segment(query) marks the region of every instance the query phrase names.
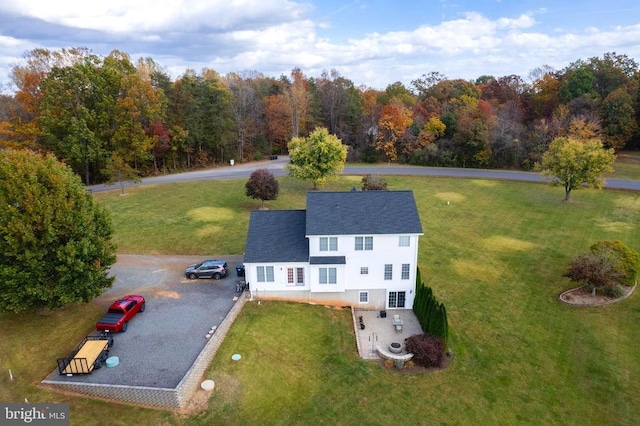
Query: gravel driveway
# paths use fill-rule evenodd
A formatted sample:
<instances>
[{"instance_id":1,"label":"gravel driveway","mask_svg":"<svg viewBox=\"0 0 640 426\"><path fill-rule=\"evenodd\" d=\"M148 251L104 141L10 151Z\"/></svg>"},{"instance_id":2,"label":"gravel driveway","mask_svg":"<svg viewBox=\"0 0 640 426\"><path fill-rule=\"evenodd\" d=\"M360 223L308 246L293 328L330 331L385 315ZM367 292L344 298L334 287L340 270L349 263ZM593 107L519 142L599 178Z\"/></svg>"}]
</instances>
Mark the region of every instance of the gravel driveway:
<instances>
[{"instance_id":1,"label":"gravel driveway","mask_svg":"<svg viewBox=\"0 0 640 426\"><path fill-rule=\"evenodd\" d=\"M95 300L106 309L114 300L127 294L140 294L146 298L146 310L132 319L127 332L115 334L115 343L108 355L120 357L119 366L112 368L104 367L94 371L91 375L61 376L56 371L49 376L48 380L166 388L174 388L184 376L207 342L205 336L212 326L219 326L233 305L236 294L236 265L242 263L242 256L163 256L125 255L119 254L117 262L110 271L116 278L113 287ZM185 266L207 258L221 258L227 261L230 269L228 276L220 280L203 279L191 280L184 278Z\"/></svg>"}]
</instances>

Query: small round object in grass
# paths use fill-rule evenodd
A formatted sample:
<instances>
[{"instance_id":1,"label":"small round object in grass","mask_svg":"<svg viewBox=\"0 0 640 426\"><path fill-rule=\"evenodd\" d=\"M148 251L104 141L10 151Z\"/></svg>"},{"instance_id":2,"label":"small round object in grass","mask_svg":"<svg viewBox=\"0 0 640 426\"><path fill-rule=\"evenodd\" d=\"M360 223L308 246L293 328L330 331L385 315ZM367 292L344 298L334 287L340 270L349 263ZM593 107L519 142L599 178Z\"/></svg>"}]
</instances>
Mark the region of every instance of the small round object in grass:
<instances>
[{"instance_id":1,"label":"small round object in grass","mask_svg":"<svg viewBox=\"0 0 640 426\"><path fill-rule=\"evenodd\" d=\"M241 355L239 354L235 354L231 356L232 360L237 361L241 359Z\"/></svg>"},{"instance_id":2,"label":"small round object in grass","mask_svg":"<svg viewBox=\"0 0 640 426\"><path fill-rule=\"evenodd\" d=\"M206 391L212 391L214 388L215 384L213 380L204 380L201 384L201 389L202 389Z\"/></svg>"}]
</instances>

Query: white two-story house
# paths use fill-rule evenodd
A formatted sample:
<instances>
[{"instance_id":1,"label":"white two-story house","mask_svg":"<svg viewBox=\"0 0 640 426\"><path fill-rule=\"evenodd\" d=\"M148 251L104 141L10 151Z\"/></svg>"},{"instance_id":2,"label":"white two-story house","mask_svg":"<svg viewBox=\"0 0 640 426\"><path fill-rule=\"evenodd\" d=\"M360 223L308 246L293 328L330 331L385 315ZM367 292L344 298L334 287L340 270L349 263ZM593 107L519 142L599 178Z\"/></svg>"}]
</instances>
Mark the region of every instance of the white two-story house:
<instances>
[{"instance_id":1,"label":"white two-story house","mask_svg":"<svg viewBox=\"0 0 640 426\"><path fill-rule=\"evenodd\" d=\"M412 307L415 289L419 237L423 232L412 191L352 191L345 192L308 192L307 197L307 210L256 210L251 213L244 260L246 281L252 298L291 300L343 306L348 305L371 309L403 309Z\"/></svg>"}]
</instances>

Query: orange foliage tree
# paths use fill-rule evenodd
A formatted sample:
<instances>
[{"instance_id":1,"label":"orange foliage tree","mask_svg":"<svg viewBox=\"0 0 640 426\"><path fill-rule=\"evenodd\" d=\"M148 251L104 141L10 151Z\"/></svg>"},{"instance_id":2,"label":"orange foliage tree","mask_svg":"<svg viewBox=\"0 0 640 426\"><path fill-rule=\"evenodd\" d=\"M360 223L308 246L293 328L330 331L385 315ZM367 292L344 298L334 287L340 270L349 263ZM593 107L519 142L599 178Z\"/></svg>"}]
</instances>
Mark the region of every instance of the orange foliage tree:
<instances>
[{"instance_id":1,"label":"orange foliage tree","mask_svg":"<svg viewBox=\"0 0 640 426\"><path fill-rule=\"evenodd\" d=\"M376 150L383 152L389 162L397 160L397 141L405 134L407 127L411 126L413 122L411 111L399 100L394 99L388 104L383 106L378 123L378 132L376 140Z\"/></svg>"}]
</instances>

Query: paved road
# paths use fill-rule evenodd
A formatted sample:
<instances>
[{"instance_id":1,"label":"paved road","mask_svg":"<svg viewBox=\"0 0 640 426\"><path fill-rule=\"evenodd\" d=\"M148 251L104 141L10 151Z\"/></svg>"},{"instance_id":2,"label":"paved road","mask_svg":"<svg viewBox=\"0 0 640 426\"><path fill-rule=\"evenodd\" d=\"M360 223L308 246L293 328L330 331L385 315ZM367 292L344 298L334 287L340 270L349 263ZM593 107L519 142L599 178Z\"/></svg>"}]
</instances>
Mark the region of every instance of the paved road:
<instances>
[{"instance_id":1,"label":"paved road","mask_svg":"<svg viewBox=\"0 0 640 426\"><path fill-rule=\"evenodd\" d=\"M446 177L486 179L499 179L536 182L549 182L549 179L542 177L539 173L518 171L429 167L400 165L395 164L391 165L365 166L352 166L346 165L343 174L348 175L364 175L368 174L433 176ZM276 176L282 176L286 174L284 167L289 161L289 156L280 156L277 160L270 160L230 166L224 166L203 170L145 178L139 183L131 184L127 182L126 187L177 182L214 180L221 179L248 178L252 172L259 168L266 168ZM622 189L640 191L640 180L606 179L605 188ZM94 192L118 189L119 185L95 185L88 188Z\"/></svg>"}]
</instances>

